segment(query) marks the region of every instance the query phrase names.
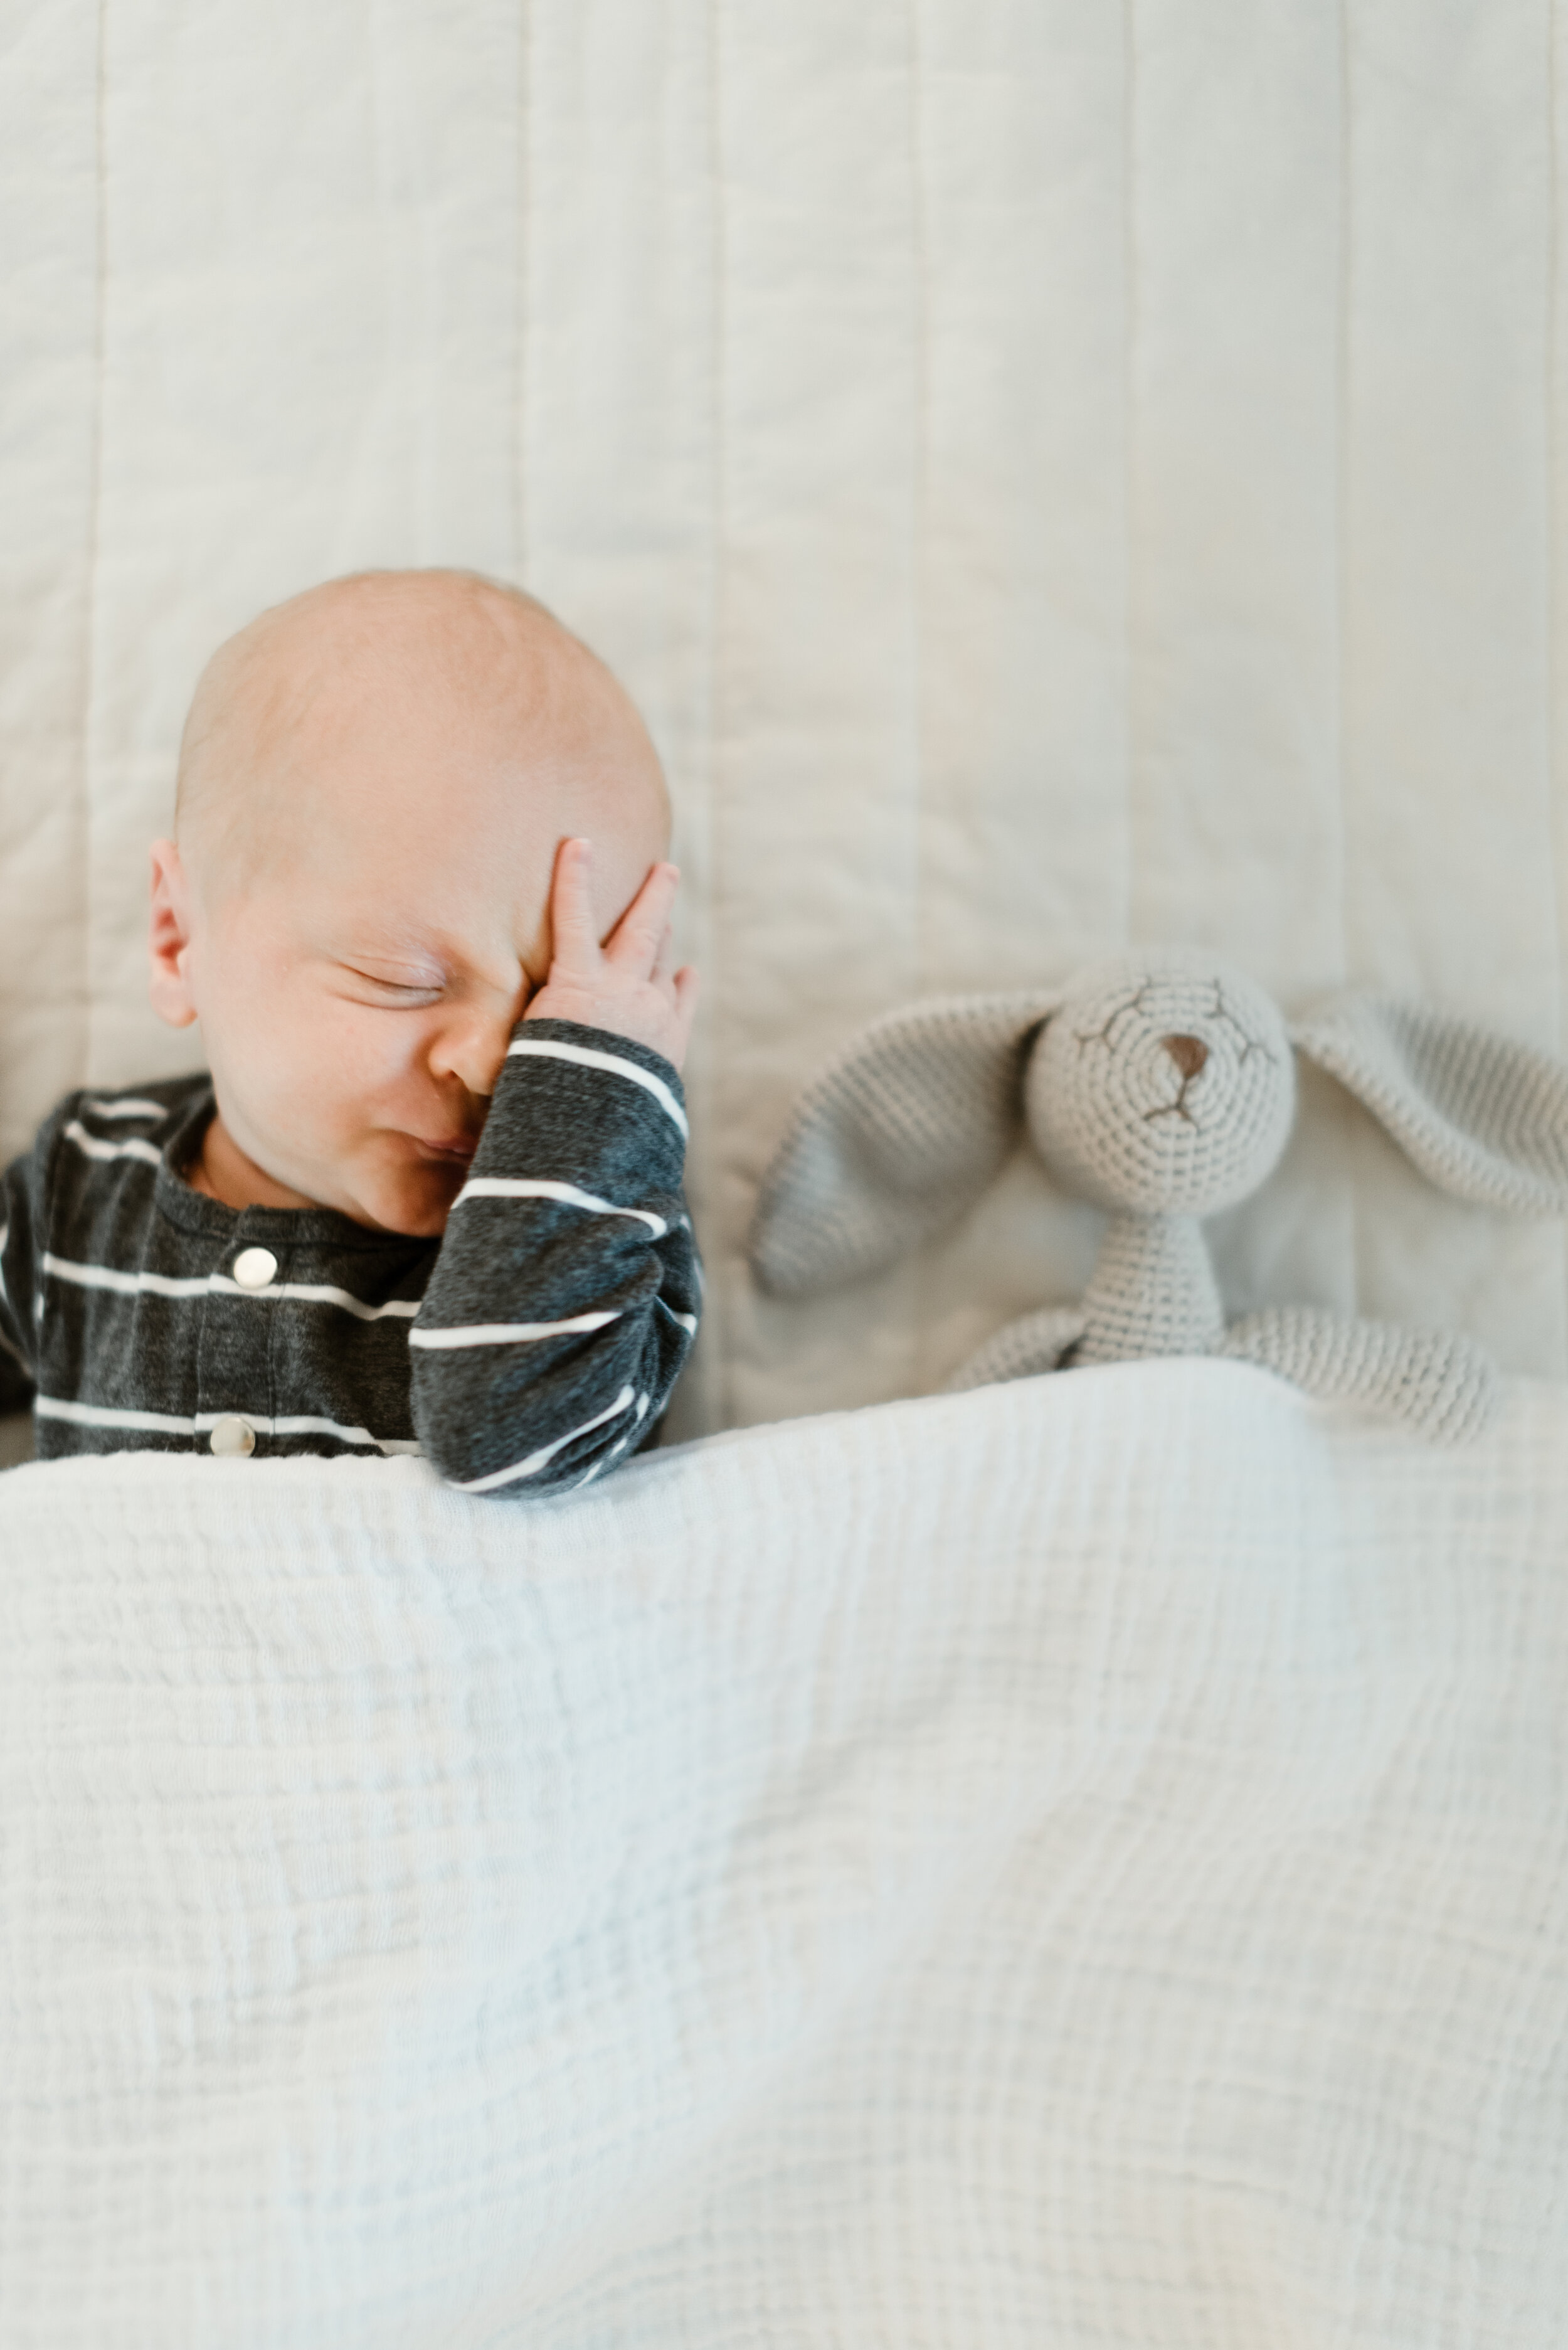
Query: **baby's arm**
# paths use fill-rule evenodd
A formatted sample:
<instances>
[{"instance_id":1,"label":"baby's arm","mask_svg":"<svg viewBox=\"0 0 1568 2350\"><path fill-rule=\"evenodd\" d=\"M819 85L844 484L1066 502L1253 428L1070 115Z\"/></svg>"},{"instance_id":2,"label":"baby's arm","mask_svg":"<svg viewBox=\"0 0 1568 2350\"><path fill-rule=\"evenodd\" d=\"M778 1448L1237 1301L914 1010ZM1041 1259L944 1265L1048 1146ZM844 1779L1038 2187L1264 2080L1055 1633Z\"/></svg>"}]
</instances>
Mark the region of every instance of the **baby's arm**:
<instances>
[{"instance_id":1,"label":"baby's arm","mask_svg":"<svg viewBox=\"0 0 1568 2350\"><path fill-rule=\"evenodd\" d=\"M14 1162L0 1180L0 1416L20 1411L31 1406L35 1386L34 1310L38 1251L45 1224L43 1207L45 1171L50 1159L59 1121L57 1114L48 1121L33 1150Z\"/></svg>"},{"instance_id":2,"label":"baby's arm","mask_svg":"<svg viewBox=\"0 0 1568 2350\"><path fill-rule=\"evenodd\" d=\"M656 868L605 949L599 949L588 895L587 844L570 843L561 852L553 902L556 954L548 982L514 1031L471 1173L454 1207L410 1340L414 1423L425 1452L442 1477L467 1491L532 1493L581 1483L636 1444L662 1409L692 1344L700 1306L700 1272L680 1188L687 1126L679 1074L695 1000L694 973L670 973L669 914L677 878L671 867Z\"/></svg>"}]
</instances>

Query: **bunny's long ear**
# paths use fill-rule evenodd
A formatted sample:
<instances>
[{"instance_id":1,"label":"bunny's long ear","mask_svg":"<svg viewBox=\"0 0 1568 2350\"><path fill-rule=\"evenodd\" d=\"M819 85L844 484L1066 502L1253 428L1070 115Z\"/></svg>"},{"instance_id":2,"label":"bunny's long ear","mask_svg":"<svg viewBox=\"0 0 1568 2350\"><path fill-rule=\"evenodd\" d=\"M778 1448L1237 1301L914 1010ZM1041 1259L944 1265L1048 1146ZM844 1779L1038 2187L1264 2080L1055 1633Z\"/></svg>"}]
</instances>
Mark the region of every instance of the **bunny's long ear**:
<instances>
[{"instance_id":1,"label":"bunny's long ear","mask_svg":"<svg viewBox=\"0 0 1568 2350\"><path fill-rule=\"evenodd\" d=\"M1568 1065L1539 1051L1415 1003L1385 997L1349 995L1330 1003L1290 1032L1298 1049L1334 1076L1378 1118L1417 1168L1438 1187L1479 1204L1534 1215L1568 1211Z\"/></svg>"},{"instance_id":2,"label":"bunny's long ear","mask_svg":"<svg viewBox=\"0 0 1568 2350\"><path fill-rule=\"evenodd\" d=\"M981 1191L1005 1159L1020 1122L1022 1074L1029 1045L1061 997L1036 993L928 999L885 1016L851 1039L798 1100L788 1129L764 1180L749 1242L750 1259L761 1285L776 1294L805 1294L880 1269L956 1218Z\"/></svg>"}]
</instances>

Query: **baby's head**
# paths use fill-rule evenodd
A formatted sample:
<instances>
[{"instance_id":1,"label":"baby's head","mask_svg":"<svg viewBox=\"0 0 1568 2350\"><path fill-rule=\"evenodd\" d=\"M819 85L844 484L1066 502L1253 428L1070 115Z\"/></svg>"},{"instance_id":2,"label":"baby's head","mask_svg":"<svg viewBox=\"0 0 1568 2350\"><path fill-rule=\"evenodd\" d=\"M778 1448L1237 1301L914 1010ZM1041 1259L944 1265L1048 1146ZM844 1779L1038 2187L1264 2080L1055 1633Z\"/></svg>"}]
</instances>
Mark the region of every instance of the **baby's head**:
<instances>
[{"instance_id":1,"label":"baby's head","mask_svg":"<svg viewBox=\"0 0 1568 2350\"><path fill-rule=\"evenodd\" d=\"M254 1195L278 1206L317 1201L379 1229L429 1235L441 1231L475 1143L514 1023L550 969L549 894L557 847L570 837L590 839L601 937L610 930L669 843L669 802L656 754L632 703L603 664L542 607L522 594L462 572L366 574L325 584L263 614L216 652L199 682L182 743L175 839L154 845L151 996L159 1014L177 1026L200 1017L219 1109L213 1131L265 1180Z\"/></svg>"}]
</instances>

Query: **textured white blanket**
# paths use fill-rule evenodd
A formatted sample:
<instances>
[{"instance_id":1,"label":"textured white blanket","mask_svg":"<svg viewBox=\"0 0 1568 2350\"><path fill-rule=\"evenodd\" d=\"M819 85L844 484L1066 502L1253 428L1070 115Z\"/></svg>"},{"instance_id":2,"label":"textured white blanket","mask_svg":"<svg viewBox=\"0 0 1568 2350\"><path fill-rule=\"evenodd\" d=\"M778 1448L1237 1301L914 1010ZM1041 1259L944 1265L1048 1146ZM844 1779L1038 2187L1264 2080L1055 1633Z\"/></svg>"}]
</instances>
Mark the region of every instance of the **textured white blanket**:
<instances>
[{"instance_id":1,"label":"textured white blanket","mask_svg":"<svg viewBox=\"0 0 1568 2350\"><path fill-rule=\"evenodd\" d=\"M1443 1454L1324 1411L1245 1367L1159 1362L762 1429L643 1462L578 1501L525 1510L448 1494L417 1463L169 1463L146 1456L25 1469L0 1482L0 1748L4 1760L0 2341L16 2350L588 2350L836 2345L869 2350L1556 2345L1568 2303L1568 1394L1521 1382L1483 1444Z\"/></svg>"}]
</instances>

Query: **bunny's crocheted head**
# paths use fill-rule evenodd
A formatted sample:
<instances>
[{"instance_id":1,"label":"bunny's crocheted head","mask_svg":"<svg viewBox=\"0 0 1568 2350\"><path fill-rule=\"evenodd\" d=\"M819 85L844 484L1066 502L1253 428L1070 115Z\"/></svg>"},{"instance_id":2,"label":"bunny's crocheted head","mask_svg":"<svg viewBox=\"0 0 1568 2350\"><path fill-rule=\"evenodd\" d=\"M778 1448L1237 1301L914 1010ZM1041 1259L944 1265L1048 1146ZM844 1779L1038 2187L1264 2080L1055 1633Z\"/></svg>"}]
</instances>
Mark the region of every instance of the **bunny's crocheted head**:
<instances>
[{"instance_id":1,"label":"bunny's crocheted head","mask_svg":"<svg viewBox=\"0 0 1568 2350\"><path fill-rule=\"evenodd\" d=\"M1212 961L1168 950L1131 962L1120 958L1082 976L1054 1018L1044 1024L1026 1066L1023 1097L1024 1121L1040 1156L1063 1190L1109 1210L1206 1215L1247 1198L1272 1170L1290 1135L1295 1107L1293 1057L1284 1024L1275 1005L1253 983L1236 972L1218 972Z\"/></svg>"}]
</instances>

